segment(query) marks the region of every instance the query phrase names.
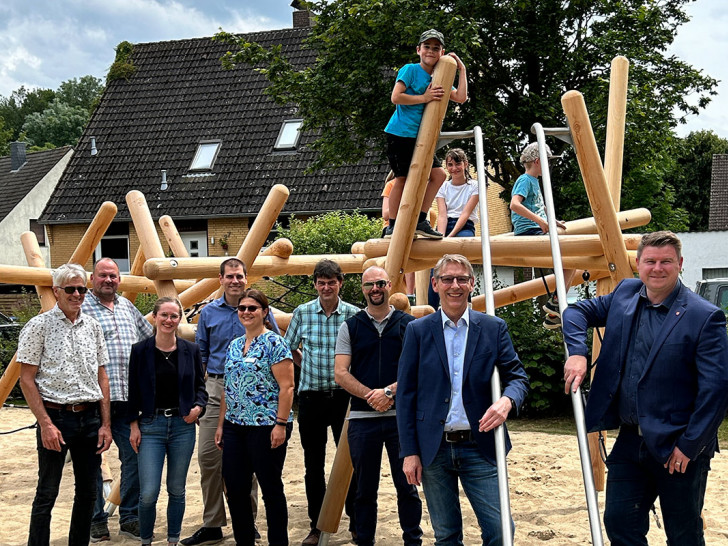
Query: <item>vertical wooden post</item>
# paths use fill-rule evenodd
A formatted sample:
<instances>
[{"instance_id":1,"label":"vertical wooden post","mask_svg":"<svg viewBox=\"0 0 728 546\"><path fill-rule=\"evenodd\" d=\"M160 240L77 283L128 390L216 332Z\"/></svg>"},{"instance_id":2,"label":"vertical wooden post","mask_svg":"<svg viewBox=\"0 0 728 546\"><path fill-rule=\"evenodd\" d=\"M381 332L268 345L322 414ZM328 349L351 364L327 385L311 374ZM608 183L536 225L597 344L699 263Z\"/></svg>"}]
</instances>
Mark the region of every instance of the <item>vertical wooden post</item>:
<instances>
[{"instance_id":1,"label":"vertical wooden post","mask_svg":"<svg viewBox=\"0 0 728 546\"><path fill-rule=\"evenodd\" d=\"M605 175L615 211L620 211L621 182L623 159L627 97L629 62L624 56L618 56L613 59L611 66L606 138L604 167Z\"/></svg>"},{"instance_id":2,"label":"vertical wooden post","mask_svg":"<svg viewBox=\"0 0 728 546\"><path fill-rule=\"evenodd\" d=\"M145 260L146 259L141 245L138 248L130 269L130 275L140 276L143 275L143 268ZM122 296L128 299L133 303L134 303L138 294L134 292L127 291L122 293Z\"/></svg>"},{"instance_id":3,"label":"vertical wooden post","mask_svg":"<svg viewBox=\"0 0 728 546\"><path fill-rule=\"evenodd\" d=\"M171 216L167 215L163 215L159 220L159 224L164 235L175 257L189 257L189 254Z\"/></svg>"},{"instance_id":4,"label":"vertical wooden post","mask_svg":"<svg viewBox=\"0 0 728 546\"><path fill-rule=\"evenodd\" d=\"M432 164L432 158L448 104L457 66L456 62L452 57L442 56L436 65L433 74L432 85L441 85L446 92L440 101L432 101L426 105L420 126L413 155L399 209L392 239L388 250L385 268L391 280L393 292L405 292L404 277L404 267L407 261Z\"/></svg>"}]
</instances>

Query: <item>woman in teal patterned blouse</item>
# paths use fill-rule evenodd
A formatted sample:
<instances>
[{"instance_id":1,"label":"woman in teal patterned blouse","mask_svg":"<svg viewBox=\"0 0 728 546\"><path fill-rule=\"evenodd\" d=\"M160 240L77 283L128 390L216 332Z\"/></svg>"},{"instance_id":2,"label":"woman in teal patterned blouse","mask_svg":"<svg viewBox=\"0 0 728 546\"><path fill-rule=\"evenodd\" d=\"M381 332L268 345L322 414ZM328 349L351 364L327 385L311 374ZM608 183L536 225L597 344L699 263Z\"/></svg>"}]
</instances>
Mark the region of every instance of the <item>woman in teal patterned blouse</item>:
<instances>
[{"instance_id":1,"label":"woman in teal patterned blouse","mask_svg":"<svg viewBox=\"0 0 728 546\"><path fill-rule=\"evenodd\" d=\"M238 304L238 316L246 331L245 335L232 341L228 349L225 367L224 382L225 387L215 441L223 453L223 473L235 540L238 545L253 546L255 542L255 528L249 494L254 473L257 477L265 505L268 528L268 541L270 545L288 545L288 513L282 478L287 445L292 429L292 407L294 382L292 355L283 338L268 329L265 321L269 308L267 297L258 290L250 289L243 292Z\"/></svg>"}]
</instances>

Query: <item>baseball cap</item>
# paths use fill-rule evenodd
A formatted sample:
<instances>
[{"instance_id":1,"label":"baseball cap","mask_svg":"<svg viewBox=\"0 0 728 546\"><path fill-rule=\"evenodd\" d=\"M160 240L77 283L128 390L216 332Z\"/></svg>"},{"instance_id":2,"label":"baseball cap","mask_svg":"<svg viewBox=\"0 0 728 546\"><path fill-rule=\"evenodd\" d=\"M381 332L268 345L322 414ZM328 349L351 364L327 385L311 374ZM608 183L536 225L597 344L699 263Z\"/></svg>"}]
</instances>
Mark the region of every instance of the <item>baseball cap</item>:
<instances>
[{"instance_id":1,"label":"baseball cap","mask_svg":"<svg viewBox=\"0 0 728 546\"><path fill-rule=\"evenodd\" d=\"M444 38L443 34L435 29L429 29L422 33L419 40L418 45L427 40L433 38L439 40L444 48Z\"/></svg>"},{"instance_id":2,"label":"baseball cap","mask_svg":"<svg viewBox=\"0 0 728 546\"><path fill-rule=\"evenodd\" d=\"M538 142L534 142L527 145L523 150L519 161L523 164L524 163L531 162L539 158ZM547 156L550 159L559 156L554 156L549 146L545 145Z\"/></svg>"}]
</instances>

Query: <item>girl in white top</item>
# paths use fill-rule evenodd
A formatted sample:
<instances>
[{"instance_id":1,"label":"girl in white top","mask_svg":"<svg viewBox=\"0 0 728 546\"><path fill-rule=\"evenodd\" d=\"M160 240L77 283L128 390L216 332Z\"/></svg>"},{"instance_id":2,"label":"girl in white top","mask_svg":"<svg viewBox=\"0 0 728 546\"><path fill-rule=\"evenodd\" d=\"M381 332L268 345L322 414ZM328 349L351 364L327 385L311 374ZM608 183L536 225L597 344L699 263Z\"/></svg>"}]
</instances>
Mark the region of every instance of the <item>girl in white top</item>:
<instances>
[{"instance_id":1,"label":"girl in white top","mask_svg":"<svg viewBox=\"0 0 728 546\"><path fill-rule=\"evenodd\" d=\"M469 164L466 154L462 149L457 148L449 151L446 156L446 168L451 177L441 187L437 194L436 199L438 206L438 230L447 237L475 237L475 223L478 217L476 209L479 199L477 182L469 178Z\"/></svg>"}]
</instances>

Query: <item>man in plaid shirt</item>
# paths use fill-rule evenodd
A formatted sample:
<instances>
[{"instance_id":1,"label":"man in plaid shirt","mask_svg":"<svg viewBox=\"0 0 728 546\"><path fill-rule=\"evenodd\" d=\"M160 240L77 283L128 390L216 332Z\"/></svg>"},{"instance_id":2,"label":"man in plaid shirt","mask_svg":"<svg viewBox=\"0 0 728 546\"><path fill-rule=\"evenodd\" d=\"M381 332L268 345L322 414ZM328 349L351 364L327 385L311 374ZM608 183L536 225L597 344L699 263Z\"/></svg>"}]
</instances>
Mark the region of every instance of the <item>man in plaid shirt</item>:
<instances>
[{"instance_id":1,"label":"man in plaid shirt","mask_svg":"<svg viewBox=\"0 0 728 546\"><path fill-rule=\"evenodd\" d=\"M302 544L307 545L318 544L320 533L316 526L326 489L326 483L324 470L328 426L332 430L334 441L338 444L350 397L348 393L337 385L334 378L335 345L341 323L358 312L358 308L341 300L339 294L344 278L340 266L332 260L325 259L318 262L313 273L314 285L319 297L296 308L284 338L293 352L294 361L300 368L298 425L304 454L305 484L311 531ZM350 530L354 529L354 509L355 488L352 484L347 495L346 511L350 519Z\"/></svg>"},{"instance_id":2,"label":"man in plaid shirt","mask_svg":"<svg viewBox=\"0 0 728 546\"><path fill-rule=\"evenodd\" d=\"M132 345L152 335L152 326L129 300L116 294L121 280L118 265L109 258L102 258L95 264L91 280L94 290L88 293L82 305L82 312L94 318L101 324L109 357L106 367L110 388L112 438L118 449L121 463L121 504L119 508L119 534L139 540L138 504L139 500L137 457L129 442L130 426L126 421L128 392L128 365ZM104 509L103 482L100 468L97 479L97 495L91 529L91 542L109 541L108 514Z\"/></svg>"}]
</instances>

